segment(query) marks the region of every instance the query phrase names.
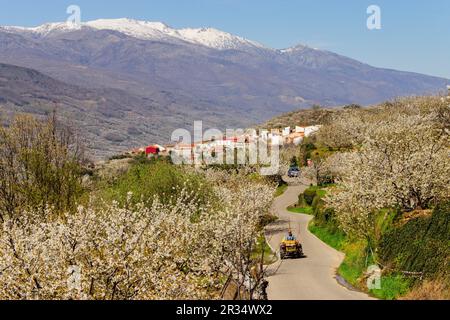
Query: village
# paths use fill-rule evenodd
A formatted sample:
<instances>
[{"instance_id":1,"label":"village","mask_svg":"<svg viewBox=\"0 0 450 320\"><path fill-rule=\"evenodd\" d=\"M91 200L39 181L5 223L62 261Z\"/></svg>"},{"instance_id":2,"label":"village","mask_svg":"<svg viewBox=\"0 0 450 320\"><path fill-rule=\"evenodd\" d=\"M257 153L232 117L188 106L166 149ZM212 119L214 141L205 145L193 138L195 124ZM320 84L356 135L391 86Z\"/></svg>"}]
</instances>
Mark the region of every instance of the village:
<instances>
[{"instance_id":1,"label":"village","mask_svg":"<svg viewBox=\"0 0 450 320\"><path fill-rule=\"evenodd\" d=\"M297 145L301 144L304 138L310 136L315 133L320 129L321 125L314 125L305 127L301 126L289 127L258 131L253 129L245 130L240 134L236 134L232 136L213 136L205 140L189 143L180 138L173 143L163 145L157 144L153 144L143 147L136 148L126 152L124 155L129 156L144 155L150 158L157 157L174 156L183 159L187 161L201 158L206 156L213 158L227 151L242 150L248 150L250 144L265 143L268 147L275 146L280 146Z\"/></svg>"}]
</instances>

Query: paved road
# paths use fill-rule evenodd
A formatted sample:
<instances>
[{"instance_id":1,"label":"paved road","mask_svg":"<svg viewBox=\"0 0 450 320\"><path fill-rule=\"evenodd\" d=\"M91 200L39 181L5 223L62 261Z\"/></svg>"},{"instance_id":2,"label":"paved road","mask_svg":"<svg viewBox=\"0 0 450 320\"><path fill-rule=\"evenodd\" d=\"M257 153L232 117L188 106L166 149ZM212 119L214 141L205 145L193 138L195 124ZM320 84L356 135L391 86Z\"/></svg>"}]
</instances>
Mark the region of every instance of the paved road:
<instances>
[{"instance_id":1,"label":"paved road","mask_svg":"<svg viewBox=\"0 0 450 320\"><path fill-rule=\"evenodd\" d=\"M336 270L344 258L343 254L325 244L307 230L307 226L312 217L307 215L289 213L286 208L297 201L298 194L304 191L305 186L290 186L282 196L276 198L273 207L274 212L279 216L279 220L267 228L266 236L272 248L277 249L282 239L290 227L297 237L301 240L306 258L283 260L277 262L269 268L270 275L269 279L268 296L269 300L352 300L371 299L367 294L348 289L337 282L336 277Z\"/></svg>"}]
</instances>

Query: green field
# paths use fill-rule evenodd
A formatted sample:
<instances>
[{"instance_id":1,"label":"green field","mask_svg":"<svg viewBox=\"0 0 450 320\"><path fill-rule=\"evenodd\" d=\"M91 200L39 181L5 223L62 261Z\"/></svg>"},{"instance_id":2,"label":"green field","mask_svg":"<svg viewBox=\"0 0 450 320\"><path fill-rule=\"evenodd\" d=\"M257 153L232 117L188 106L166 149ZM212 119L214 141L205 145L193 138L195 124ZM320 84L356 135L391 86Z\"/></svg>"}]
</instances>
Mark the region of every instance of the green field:
<instances>
[{"instance_id":1,"label":"green field","mask_svg":"<svg viewBox=\"0 0 450 320\"><path fill-rule=\"evenodd\" d=\"M287 210L293 213L297 213L304 214L312 215L313 213L313 207L309 206L304 206L306 207L288 207L288 209Z\"/></svg>"}]
</instances>

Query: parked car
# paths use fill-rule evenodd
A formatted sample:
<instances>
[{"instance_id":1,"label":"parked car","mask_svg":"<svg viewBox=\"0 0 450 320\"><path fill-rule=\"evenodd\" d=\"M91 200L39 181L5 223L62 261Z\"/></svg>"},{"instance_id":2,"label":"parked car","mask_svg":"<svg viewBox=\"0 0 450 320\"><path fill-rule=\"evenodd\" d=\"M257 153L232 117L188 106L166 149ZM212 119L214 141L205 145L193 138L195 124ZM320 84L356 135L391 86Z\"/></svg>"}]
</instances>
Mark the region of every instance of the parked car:
<instances>
[{"instance_id":1,"label":"parked car","mask_svg":"<svg viewBox=\"0 0 450 320\"><path fill-rule=\"evenodd\" d=\"M288 173L288 177L292 177L291 178L295 177L299 177L300 173L300 169L297 167L291 167L290 169L289 167Z\"/></svg>"}]
</instances>

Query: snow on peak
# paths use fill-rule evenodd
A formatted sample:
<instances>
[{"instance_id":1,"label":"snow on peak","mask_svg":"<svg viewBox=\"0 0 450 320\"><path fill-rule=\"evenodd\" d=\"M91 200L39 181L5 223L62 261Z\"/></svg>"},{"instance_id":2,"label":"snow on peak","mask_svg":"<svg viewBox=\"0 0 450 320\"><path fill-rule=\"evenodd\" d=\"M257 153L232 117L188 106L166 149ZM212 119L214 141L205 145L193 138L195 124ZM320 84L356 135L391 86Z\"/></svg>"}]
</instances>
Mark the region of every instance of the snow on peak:
<instances>
[{"instance_id":1,"label":"snow on peak","mask_svg":"<svg viewBox=\"0 0 450 320\"><path fill-rule=\"evenodd\" d=\"M180 29L174 29L161 22L151 22L134 20L123 18L121 19L105 19L88 22L84 25L94 28L101 29L115 30L140 39L159 39L169 37L176 38L185 41L218 49L236 49L244 46L259 47L263 47L260 44L213 28L204 28L194 29L190 28Z\"/></svg>"},{"instance_id":2,"label":"snow on peak","mask_svg":"<svg viewBox=\"0 0 450 320\"><path fill-rule=\"evenodd\" d=\"M237 49L246 47L263 48L262 44L212 28L201 28L195 29L191 28L179 29L174 29L163 23L159 22L151 22L122 18L120 19L101 19L82 23L80 27L84 27L100 30L111 30L119 32L135 38L146 40L180 40L213 48L222 50L227 49ZM64 32L72 31L78 26L63 22L61 23L48 23L34 28L14 27L4 27L1 29L12 32L30 32L42 36L47 36L55 32L59 33Z\"/></svg>"},{"instance_id":3,"label":"snow on peak","mask_svg":"<svg viewBox=\"0 0 450 320\"><path fill-rule=\"evenodd\" d=\"M248 46L253 47L260 48L264 47L262 45L256 42L248 40L244 38L237 36L212 28L201 28L197 29L187 28L178 30L178 32L182 38L188 41L201 44L210 47L218 49L237 49L244 46Z\"/></svg>"},{"instance_id":4,"label":"snow on peak","mask_svg":"<svg viewBox=\"0 0 450 320\"><path fill-rule=\"evenodd\" d=\"M165 24L161 22L154 22L142 21L125 18L118 19L101 19L92 21L85 23L85 25L96 28L102 29L106 29L110 28L116 30L122 30L130 32L134 32L138 33L146 29L153 29L161 31L167 31L171 28Z\"/></svg>"},{"instance_id":5,"label":"snow on peak","mask_svg":"<svg viewBox=\"0 0 450 320\"><path fill-rule=\"evenodd\" d=\"M76 25L68 23L47 23L40 26L29 28L25 27L11 26L0 27L2 29L8 32L24 32L36 34L42 36L46 36L51 33L58 32L64 32L74 30L78 28Z\"/></svg>"},{"instance_id":6,"label":"snow on peak","mask_svg":"<svg viewBox=\"0 0 450 320\"><path fill-rule=\"evenodd\" d=\"M294 53L302 52L308 50L314 50L319 51L321 50L317 48L313 48L306 45L300 44L290 48L278 50L282 53L287 53L285 54Z\"/></svg>"},{"instance_id":7,"label":"snow on peak","mask_svg":"<svg viewBox=\"0 0 450 320\"><path fill-rule=\"evenodd\" d=\"M120 32L130 36L145 40L152 39L160 39L165 38L172 35L174 30L169 27L163 23L159 22L153 22L141 21L124 18L120 19L103 19L87 22L82 25L100 30L112 30Z\"/></svg>"}]
</instances>

